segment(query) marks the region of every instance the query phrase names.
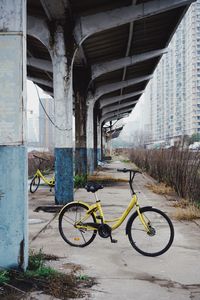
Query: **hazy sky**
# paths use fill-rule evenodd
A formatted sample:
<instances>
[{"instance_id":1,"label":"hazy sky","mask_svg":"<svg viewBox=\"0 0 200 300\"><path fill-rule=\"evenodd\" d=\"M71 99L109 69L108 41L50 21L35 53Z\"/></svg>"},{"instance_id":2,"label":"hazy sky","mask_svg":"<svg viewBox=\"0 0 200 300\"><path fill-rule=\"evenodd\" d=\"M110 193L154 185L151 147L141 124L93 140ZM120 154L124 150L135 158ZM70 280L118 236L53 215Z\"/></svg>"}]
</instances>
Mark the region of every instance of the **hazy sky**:
<instances>
[{"instance_id":1,"label":"hazy sky","mask_svg":"<svg viewBox=\"0 0 200 300\"><path fill-rule=\"evenodd\" d=\"M29 120L30 118L36 120L31 124L35 124L36 130L37 131L38 123L37 125L39 114L39 108L40 102L39 104L38 94L38 92L41 98L48 98L49 96L40 89L37 85L37 90L35 84L31 81L27 80L27 115ZM142 96L130 115L128 117L118 121L116 125L119 126L122 124L125 124L124 128L120 136L123 137L123 135L126 139L133 131L138 129L140 127L140 123L143 107L143 103L145 100L143 94Z\"/></svg>"}]
</instances>

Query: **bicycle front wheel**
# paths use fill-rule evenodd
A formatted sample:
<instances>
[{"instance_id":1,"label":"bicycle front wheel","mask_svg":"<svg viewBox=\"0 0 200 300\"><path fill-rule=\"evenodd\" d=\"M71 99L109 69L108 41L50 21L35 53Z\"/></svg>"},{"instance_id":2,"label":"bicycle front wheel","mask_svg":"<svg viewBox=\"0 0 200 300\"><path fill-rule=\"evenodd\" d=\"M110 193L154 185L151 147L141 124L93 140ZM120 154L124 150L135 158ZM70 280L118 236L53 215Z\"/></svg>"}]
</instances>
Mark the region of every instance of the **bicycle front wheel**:
<instances>
[{"instance_id":1,"label":"bicycle front wheel","mask_svg":"<svg viewBox=\"0 0 200 300\"><path fill-rule=\"evenodd\" d=\"M32 180L30 184L30 192L32 193L36 192L36 191L38 188L40 184L40 177L39 177L36 175L35 175Z\"/></svg>"},{"instance_id":2,"label":"bicycle front wheel","mask_svg":"<svg viewBox=\"0 0 200 300\"><path fill-rule=\"evenodd\" d=\"M94 239L97 233L97 230L94 230L87 228L86 223L97 223L95 217L93 213L89 214L86 220L84 222L80 221L87 216L87 212L88 208L87 206L81 203L72 203L65 206L61 211L60 215L59 216L59 231L61 235L65 242L72 246L77 247L84 247L90 244ZM82 227L78 228L77 225L82 225Z\"/></svg>"},{"instance_id":3,"label":"bicycle front wheel","mask_svg":"<svg viewBox=\"0 0 200 300\"><path fill-rule=\"evenodd\" d=\"M169 249L172 244L174 237L174 228L172 223L168 216L163 212L155 208L148 207L140 208L140 212L144 219L149 229L149 232L146 231L140 219L138 214L133 214L127 226L127 231L129 240L134 249L143 255L153 257L158 256L164 253Z\"/></svg>"}]
</instances>

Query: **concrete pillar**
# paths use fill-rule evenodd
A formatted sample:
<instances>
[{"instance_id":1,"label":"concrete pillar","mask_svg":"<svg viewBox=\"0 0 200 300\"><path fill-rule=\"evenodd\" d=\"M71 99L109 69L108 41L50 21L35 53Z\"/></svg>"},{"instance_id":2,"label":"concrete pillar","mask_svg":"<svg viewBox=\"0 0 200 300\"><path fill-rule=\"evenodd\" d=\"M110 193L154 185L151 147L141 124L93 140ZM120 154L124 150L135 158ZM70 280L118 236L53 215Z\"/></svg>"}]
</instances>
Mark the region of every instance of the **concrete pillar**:
<instances>
[{"instance_id":1,"label":"concrete pillar","mask_svg":"<svg viewBox=\"0 0 200 300\"><path fill-rule=\"evenodd\" d=\"M73 201L73 137L72 128L73 124L72 120L73 112L72 81L70 69L67 63L67 59L65 51L64 35L62 27L58 25L54 38L54 44L52 53L53 71L53 85L54 89L55 111L55 122L56 126L55 131L55 175L56 179L55 192L56 203L60 204L64 204Z\"/></svg>"},{"instance_id":2,"label":"concrete pillar","mask_svg":"<svg viewBox=\"0 0 200 300\"><path fill-rule=\"evenodd\" d=\"M89 174L93 174L94 170L94 102L92 98L89 98L87 104L87 160L88 172Z\"/></svg>"},{"instance_id":3,"label":"concrete pillar","mask_svg":"<svg viewBox=\"0 0 200 300\"><path fill-rule=\"evenodd\" d=\"M28 241L27 196L27 158L26 137L26 116L25 112L26 108L26 0L10 0L8 1L1 1L0 22L0 119L0 175L1 173L0 187L0 266L7 268L19 268L26 269L28 260Z\"/></svg>"},{"instance_id":4,"label":"concrete pillar","mask_svg":"<svg viewBox=\"0 0 200 300\"><path fill-rule=\"evenodd\" d=\"M89 81L89 76L87 68L81 67L74 67L73 74L74 72L73 87L75 98L75 173L79 175L87 175L87 142L86 138L87 134L86 126L87 112L87 106L86 99L87 89Z\"/></svg>"},{"instance_id":5,"label":"concrete pillar","mask_svg":"<svg viewBox=\"0 0 200 300\"><path fill-rule=\"evenodd\" d=\"M97 138L98 140L97 133L97 121L98 115L96 107L95 106L93 113L94 123L93 121L94 127L94 169L98 167L98 147Z\"/></svg>"},{"instance_id":6,"label":"concrete pillar","mask_svg":"<svg viewBox=\"0 0 200 300\"><path fill-rule=\"evenodd\" d=\"M100 160L101 161L103 157L102 140L102 122L100 121L98 121L97 126L97 160Z\"/></svg>"},{"instance_id":7,"label":"concrete pillar","mask_svg":"<svg viewBox=\"0 0 200 300\"><path fill-rule=\"evenodd\" d=\"M75 95L75 102L76 100L75 109L75 174L82 175L86 175L87 173L87 158L86 137L86 104L85 99L78 91Z\"/></svg>"}]
</instances>

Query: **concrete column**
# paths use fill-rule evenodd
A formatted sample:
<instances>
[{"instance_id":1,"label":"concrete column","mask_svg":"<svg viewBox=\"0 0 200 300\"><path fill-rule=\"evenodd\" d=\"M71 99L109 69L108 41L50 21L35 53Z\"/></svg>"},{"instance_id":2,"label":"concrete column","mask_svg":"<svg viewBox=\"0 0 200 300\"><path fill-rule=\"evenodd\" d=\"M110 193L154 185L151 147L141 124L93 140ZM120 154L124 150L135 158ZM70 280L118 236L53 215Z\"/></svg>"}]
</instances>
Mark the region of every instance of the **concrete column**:
<instances>
[{"instance_id":1,"label":"concrete column","mask_svg":"<svg viewBox=\"0 0 200 300\"><path fill-rule=\"evenodd\" d=\"M53 48L52 56L53 68L53 80L55 107L55 122L56 126L55 131L55 175L56 179L55 192L56 203L60 204L64 204L73 201L73 141L72 130L73 122L72 124L73 108L72 85L72 78L69 66L68 67L67 60L65 50L64 35L62 27L58 26L58 27L55 33L55 42Z\"/></svg>"},{"instance_id":2,"label":"concrete column","mask_svg":"<svg viewBox=\"0 0 200 300\"><path fill-rule=\"evenodd\" d=\"M74 67L73 71L74 75L73 87L75 98L75 138L76 136L75 143L76 148L75 151L75 173L79 175L86 175L87 173L87 129L86 131L87 108L86 97L89 80L89 69L82 67Z\"/></svg>"},{"instance_id":3,"label":"concrete column","mask_svg":"<svg viewBox=\"0 0 200 300\"><path fill-rule=\"evenodd\" d=\"M87 160L88 172L89 174L93 174L94 170L94 102L92 98L89 98L87 104Z\"/></svg>"},{"instance_id":4,"label":"concrete column","mask_svg":"<svg viewBox=\"0 0 200 300\"><path fill-rule=\"evenodd\" d=\"M94 123L93 121L94 127L94 169L98 167L98 151L97 136L97 117L98 115L97 110L95 107L93 113Z\"/></svg>"},{"instance_id":5,"label":"concrete column","mask_svg":"<svg viewBox=\"0 0 200 300\"><path fill-rule=\"evenodd\" d=\"M1 173L0 187L0 266L7 268L19 268L26 269L28 260L28 241L27 194L27 151L26 144L26 116L25 112L26 108L26 0L10 0L8 1L1 1L0 22L0 119L0 175Z\"/></svg>"},{"instance_id":6,"label":"concrete column","mask_svg":"<svg viewBox=\"0 0 200 300\"><path fill-rule=\"evenodd\" d=\"M86 106L86 102L84 96L81 95L80 92L76 92L75 95L75 102L76 100L75 109L75 174L82 175L86 175L87 173L87 156L86 137L86 110L87 110Z\"/></svg>"},{"instance_id":7,"label":"concrete column","mask_svg":"<svg viewBox=\"0 0 200 300\"><path fill-rule=\"evenodd\" d=\"M103 157L102 140L102 123L103 122L99 121L97 123L97 160L100 160L101 161Z\"/></svg>"}]
</instances>

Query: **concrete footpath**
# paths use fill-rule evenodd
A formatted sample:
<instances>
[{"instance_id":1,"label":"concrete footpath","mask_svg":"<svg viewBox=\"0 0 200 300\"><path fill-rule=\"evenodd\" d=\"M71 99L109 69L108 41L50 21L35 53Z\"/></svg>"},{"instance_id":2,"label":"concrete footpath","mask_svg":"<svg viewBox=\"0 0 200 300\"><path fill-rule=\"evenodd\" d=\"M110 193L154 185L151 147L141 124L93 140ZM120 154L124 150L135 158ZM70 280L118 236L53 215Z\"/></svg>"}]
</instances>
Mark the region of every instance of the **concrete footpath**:
<instances>
[{"instance_id":1,"label":"concrete footpath","mask_svg":"<svg viewBox=\"0 0 200 300\"><path fill-rule=\"evenodd\" d=\"M173 223L175 228L175 239L171 248L164 254L158 257L152 258L143 256L135 251L130 244L125 233L126 219L123 225L113 233L113 238L118 240L118 244L112 244L109 239L103 239L97 236L92 244L84 248L74 248L65 243L60 236L58 229L58 217L55 217L53 213L39 212L34 212L35 208L42 205L54 205L54 195L46 188L42 187L34 194L29 195L29 217L30 249L42 249L44 253L56 255L60 257L59 261L50 262L52 266L61 271L67 272L73 265L80 267L79 274L95 277L98 283L88 290L90 294L90 299L129 300L135 299L140 300L186 300L190 299L195 300L200 300L200 221L182 222L173 219ZM129 202L130 198L128 183L123 182L118 185L114 184L99 191L98 195L102 202L106 216L112 217L117 216L123 211ZM175 208L172 205L173 201L166 200L166 197L154 194L145 185L154 181L144 174L139 174L135 176L134 185L136 192L138 192L139 201L141 206L151 205L164 211L171 217ZM128 165L120 162L106 164L104 170L99 172L99 176L111 176L117 178L127 178L129 174L119 173L115 170L120 167L128 167ZM87 193L85 189L79 189L75 194L75 199L85 201L90 203L94 201L94 197L91 193ZM45 231L39 231L50 222ZM38 299L42 299L41 295Z\"/></svg>"}]
</instances>

